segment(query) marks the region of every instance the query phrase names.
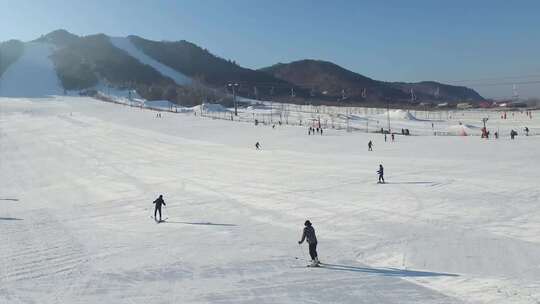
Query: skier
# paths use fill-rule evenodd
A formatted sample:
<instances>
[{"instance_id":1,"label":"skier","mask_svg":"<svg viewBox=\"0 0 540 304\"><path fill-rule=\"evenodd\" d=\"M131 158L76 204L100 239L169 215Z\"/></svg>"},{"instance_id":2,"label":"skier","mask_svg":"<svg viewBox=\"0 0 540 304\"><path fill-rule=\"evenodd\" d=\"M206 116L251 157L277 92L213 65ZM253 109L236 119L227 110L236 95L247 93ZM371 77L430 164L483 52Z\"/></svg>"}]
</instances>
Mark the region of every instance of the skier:
<instances>
[{"instance_id":1,"label":"skier","mask_svg":"<svg viewBox=\"0 0 540 304\"><path fill-rule=\"evenodd\" d=\"M155 220L158 221L157 218L157 214L159 211L159 222L163 221L162 220L162 214L161 209L162 205L166 206L165 201L164 203L163 196L161 195L152 203L155 204L154 217Z\"/></svg>"},{"instance_id":2,"label":"skier","mask_svg":"<svg viewBox=\"0 0 540 304\"><path fill-rule=\"evenodd\" d=\"M524 130L526 134L526 136L529 136L529 128L527 127L525 127Z\"/></svg>"},{"instance_id":3,"label":"skier","mask_svg":"<svg viewBox=\"0 0 540 304\"><path fill-rule=\"evenodd\" d=\"M316 249L317 245L317 240L315 232L315 230L312 226L311 222L307 219L304 224L305 228L304 227L302 236L301 240L297 244L302 244L304 240L306 240L309 246L309 253L312 260L312 264L309 266L315 267L319 266L320 262L319 262L317 253Z\"/></svg>"},{"instance_id":4,"label":"skier","mask_svg":"<svg viewBox=\"0 0 540 304\"><path fill-rule=\"evenodd\" d=\"M256 150L260 150L260 146L261 147L259 143L260 142L256 142L255 146L256 148Z\"/></svg>"},{"instance_id":5,"label":"skier","mask_svg":"<svg viewBox=\"0 0 540 304\"><path fill-rule=\"evenodd\" d=\"M378 184L379 183L385 183L384 176L384 169L381 163L379 166L379 170L377 172L379 176Z\"/></svg>"},{"instance_id":6,"label":"skier","mask_svg":"<svg viewBox=\"0 0 540 304\"><path fill-rule=\"evenodd\" d=\"M391 136L391 141L394 142L395 138L394 133L392 133Z\"/></svg>"},{"instance_id":7,"label":"skier","mask_svg":"<svg viewBox=\"0 0 540 304\"><path fill-rule=\"evenodd\" d=\"M373 145L372 141L370 140L368 143L368 151L374 151L372 149Z\"/></svg>"},{"instance_id":8,"label":"skier","mask_svg":"<svg viewBox=\"0 0 540 304\"><path fill-rule=\"evenodd\" d=\"M387 136L385 132L384 137L384 141L387 142Z\"/></svg>"}]
</instances>

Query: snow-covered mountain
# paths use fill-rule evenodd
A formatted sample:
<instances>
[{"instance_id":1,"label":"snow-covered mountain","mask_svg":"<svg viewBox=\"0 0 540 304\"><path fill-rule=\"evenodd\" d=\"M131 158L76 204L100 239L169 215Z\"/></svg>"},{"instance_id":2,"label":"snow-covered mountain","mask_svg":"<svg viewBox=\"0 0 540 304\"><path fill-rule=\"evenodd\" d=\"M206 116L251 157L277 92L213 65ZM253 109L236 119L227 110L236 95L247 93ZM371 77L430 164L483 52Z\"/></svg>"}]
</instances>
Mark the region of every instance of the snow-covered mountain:
<instances>
[{"instance_id":1,"label":"snow-covered mountain","mask_svg":"<svg viewBox=\"0 0 540 304\"><path fill-rule=\"evenodd\" d=\"M229 92L226 88L230 82L239 84L236 90L239 95L251 98L270 99L303 104L308 99L313 102L327 103L344 102L350 103L405 102L409 100L409 91L414 88L422 100L432 100L433 92L440 87L440 96L450 101L468 100L479 101L483 98L471 89L429 82L416 84L400 83L388 83L371 79L347 70L329 62L306 60L284 65L280 64L260 70L254 70L242 67L232 60L223 59L188 41L153 41L136 36L120 37L110 37L104 34L78 36L63 30L57 30L30 42L10 41L0 44L0 96L33 96L59 94L65 91L79 91L105 85L122 89L133 89L144 98L152 100L168 100L182 104L190 99L200 102L205 96L217 95L216 99L225 98ZM341 99L345 93L348 99ZM291 92L295 95L292 99Z\"/></svg>"}]
</instances>

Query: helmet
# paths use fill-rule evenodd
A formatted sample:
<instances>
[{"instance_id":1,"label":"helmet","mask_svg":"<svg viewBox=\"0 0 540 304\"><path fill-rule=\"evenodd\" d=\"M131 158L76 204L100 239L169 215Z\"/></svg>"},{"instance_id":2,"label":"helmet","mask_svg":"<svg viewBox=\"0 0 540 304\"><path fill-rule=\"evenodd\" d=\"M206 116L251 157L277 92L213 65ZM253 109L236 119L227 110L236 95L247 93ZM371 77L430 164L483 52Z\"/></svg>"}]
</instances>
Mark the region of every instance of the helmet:
<instances>
[{"instance_id":1,"label":"helmet","mask_svg":"<svg viewBox=\"0 0 540 304\"><path fill-rule=\"evenodd\" d=\"M308 220L306 220L304 224L306 226L311 226L312 225L310 221Z\"/></svg>"}]
</instances>

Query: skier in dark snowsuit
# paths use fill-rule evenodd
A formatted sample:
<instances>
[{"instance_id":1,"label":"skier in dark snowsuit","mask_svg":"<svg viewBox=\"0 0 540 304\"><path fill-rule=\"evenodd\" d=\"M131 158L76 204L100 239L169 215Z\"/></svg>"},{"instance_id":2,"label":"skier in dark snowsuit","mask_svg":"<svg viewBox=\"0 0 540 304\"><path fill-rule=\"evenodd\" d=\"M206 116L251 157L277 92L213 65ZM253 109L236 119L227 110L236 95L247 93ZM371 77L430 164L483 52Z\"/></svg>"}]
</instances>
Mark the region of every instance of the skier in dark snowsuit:
<instances>
[{"instance_id":1,"label":"skier in dark snowsuit","mask_svg":"<svg viewBox=\"0 0 540 304\"><path fill-rule=\"evenodd\" d=\"M261 147L259 142L256 142L255 146L256 148L256 150L260 150L260 146Z\"/></svg>"},{"instance_id":2,"label":"skier in dark snowsuit","mask_svg":"<svg viewBox=\"0 0 540 304\"><path fill-rule=\"evenodd\" d=\"M302 238L301 239L298 243L298 244L302 244L304 240L306 240L309 246L309 253L312 260L312 262L311 266L316 266L320 264L317 253L316 249L317 247L317 240L314 228L312 226L311 222L307 219L304 224L306 226L303 230Z\"/></svg>"},{"instance_id":3,"label":"skier in dark snowsuit","mask_svg":"<svg viewBox=\"0 0 540 304\"><path fill-rule=\"evenodd\" d=\"M372 141L370 140L368 143L368 151L374 151L372 149L373 145Z\"/></svg>"},{"instance_id":4,"label":"skier in dark snowsuit","mask_svg":"<svg viewBox=\"0 0 540 304\"><path fill-rule=\"evenodd\" d=\"M379 169L377 172L379 176L379 181L377 182L381 183L385 183L384 176L384 169L382 165L383 164L380 164Z\"/></svg>"},{"instance_id":5,"label":"skier in dark snowsuit","mask_svg":"<svg viewBox=\"0 0 540 304\"><path fill-rule=\"evenodd\" d=\"M157 222L157 214L159 211L159 221L163 220L162 219L162 214L161 209L162 205L166 206L165 201L164 203L163 196L161 195L152 203L155 204L154 217L154 218Z\"/></svg>"}]
</instances>

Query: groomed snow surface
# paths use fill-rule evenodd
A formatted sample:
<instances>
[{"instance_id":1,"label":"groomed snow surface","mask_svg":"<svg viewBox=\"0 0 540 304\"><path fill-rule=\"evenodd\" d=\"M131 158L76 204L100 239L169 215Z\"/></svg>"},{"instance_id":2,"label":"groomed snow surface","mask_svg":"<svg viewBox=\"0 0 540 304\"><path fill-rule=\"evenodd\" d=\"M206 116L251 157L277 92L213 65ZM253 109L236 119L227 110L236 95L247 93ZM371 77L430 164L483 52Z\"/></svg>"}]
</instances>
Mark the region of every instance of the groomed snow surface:
<instances>
[{"instance_id":1,"label":"groomed snow surface","mask_svg":"<svg viewBox=\"0 0 540 304\"><path fill-rule=\"evenodd\" d=\"M0 303L502 303L540 303L540 162L540 136L485 141L477 137L437 136L398 136L395 143L385 142L380 134L326 130L325 134L308 136L305 128L280 126L272 127L203 118L199 115L166 113L157 119L154 111L97 101L89 98L58 97L53 99L0 99ZM318 234L320 260L329 265L321 268L306 268L307 247L297 245L305 219L311 219ZM151 217L154 198L164 194L166 223L156 224ZM387 184L377 185L375 172L381 162L385 167ZM374 140L374 152L367 152L367 141ZM254 150L255 141L261 142L262 151Z\"/></svg>"},{"instance_id":2,"label":"groomed snow surface","mask_svg":"<svg viewBox=\"0 0 540 304\"><path fill-rule=\"evenodd\" d=\"M129 38L121 37L114 37L110 39L111 43L116 47L127 52L131 56L135 58L141 62L141 63L146 64L152 67L163 75L168 77L174 80L178 85L183 85L191 83L191 79L185 75L158 61L145 54L144 52L140 50L131 42Z\"/></svg>"},{"instance_id":3,"label":"groomed snow surface","mask_svg":"<svg viewBox=\"0 0 540 304\"><path fill-rule=\"evenodd\" d=\"M53 64L49 56L53 53L53 46L45 43L28 42L24 46L24 50L22 56L15 62L9 66L0 79L0 96L7 97L45 97L51 95L62 95L64 91L58 78Z\"/></svg>"}]
</instances>

